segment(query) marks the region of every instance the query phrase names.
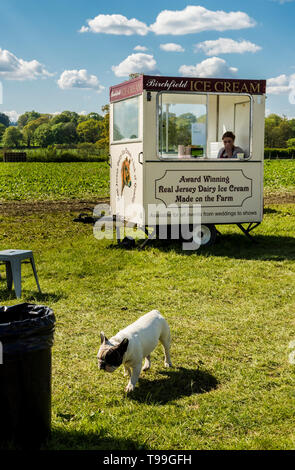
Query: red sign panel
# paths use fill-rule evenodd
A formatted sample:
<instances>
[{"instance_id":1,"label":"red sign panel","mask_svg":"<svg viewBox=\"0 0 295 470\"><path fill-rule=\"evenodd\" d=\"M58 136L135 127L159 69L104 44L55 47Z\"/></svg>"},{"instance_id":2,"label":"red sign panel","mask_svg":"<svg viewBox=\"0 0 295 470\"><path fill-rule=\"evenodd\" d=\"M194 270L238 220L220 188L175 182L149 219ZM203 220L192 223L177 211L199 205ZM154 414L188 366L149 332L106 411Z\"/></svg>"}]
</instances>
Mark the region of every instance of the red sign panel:
<instances>
[{"instance_id":1,"label":"red sign panel","mask_svg":"<svg viewBox=\"0 0 295 470\"><path fill-rule=\"evenodd\" d=\"M143 89L143 77L142 75L134 79L124 82L118 85L114 86L110 88L110 102L116 101L135 96L142 93Z\"/></svg>"}]
</instances>

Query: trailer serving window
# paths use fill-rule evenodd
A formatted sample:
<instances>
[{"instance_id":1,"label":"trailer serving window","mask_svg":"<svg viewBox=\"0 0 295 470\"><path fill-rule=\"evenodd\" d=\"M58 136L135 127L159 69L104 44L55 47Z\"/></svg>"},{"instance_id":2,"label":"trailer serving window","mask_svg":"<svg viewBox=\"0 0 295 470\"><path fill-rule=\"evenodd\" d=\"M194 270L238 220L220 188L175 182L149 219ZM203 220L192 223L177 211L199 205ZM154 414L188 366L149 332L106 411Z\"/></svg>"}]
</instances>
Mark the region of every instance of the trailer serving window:
<instances>
[{"instance_id":1,"label":"trailer serving window","mask_svg":"<svg viewBox=\"0 0 295 470\"><path fill-rule=\"evenodd\" d=\"M159 104L159 155L163 158L179 158L177 157L189 158L192 156L206 156L207 126L207 95L187 94L165 93L160 93L158 102Z\"/></svg>"},{"instance_id":2,"label":"trailer serving window","mask_svg":"<svg viewBox=\"0 0 295 470\"><path fill-rule=\"evenodd\" d=\"M251 99L250 95L214 94L171 93L159 92L158 97L158 122L159 126L158 141L159 157L163 159L198 159L203 158L216 159L219 151L223 147L222 136L227 131L232 131L236 136L235 145L243 150L245 158L249 158L251 147Z\"/></svg>"},{"instance_id":3,"label":"trailer serving window","mask_svg":"<svg viewBox=\"0 0 295 470\"><path fill-rule=\"evenodd\" d=\"M127 140L133 140L139 138L139 96L127 99L117 102L113 104L113 141L117 142Z\"/></svg>"}]
</instances>

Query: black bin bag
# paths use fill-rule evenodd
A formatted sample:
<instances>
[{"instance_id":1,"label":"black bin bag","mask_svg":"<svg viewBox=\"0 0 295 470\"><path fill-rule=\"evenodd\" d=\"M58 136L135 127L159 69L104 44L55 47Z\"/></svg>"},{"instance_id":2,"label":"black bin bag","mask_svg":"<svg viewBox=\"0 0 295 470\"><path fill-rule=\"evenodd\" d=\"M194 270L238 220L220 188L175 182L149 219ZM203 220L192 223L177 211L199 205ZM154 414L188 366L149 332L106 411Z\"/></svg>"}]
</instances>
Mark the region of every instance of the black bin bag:
<instances>
[{"instance_id":1,"label":"black bin bag","mask_svg":"<svg viewBox=\"0 0 295 470\"><path fill-rule=\"evenodd\" d=\"M39 448L50 435L51 423L51 352L55 323L54 311L45 306L24 303L9 307L0 307L0 446L3 450L7 442L11 442L22 448Z\"/></svg>"}]
</instances>

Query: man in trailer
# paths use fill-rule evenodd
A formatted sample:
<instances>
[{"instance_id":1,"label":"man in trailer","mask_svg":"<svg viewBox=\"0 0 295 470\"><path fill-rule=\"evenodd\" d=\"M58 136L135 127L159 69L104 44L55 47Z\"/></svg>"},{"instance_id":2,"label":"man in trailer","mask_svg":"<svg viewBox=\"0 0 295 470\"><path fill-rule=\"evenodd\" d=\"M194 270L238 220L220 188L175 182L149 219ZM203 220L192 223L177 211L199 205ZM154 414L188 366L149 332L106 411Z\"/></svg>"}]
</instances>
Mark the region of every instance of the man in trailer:
<instances>
[{"instance_id":1,"label":"man in trailer","mask_svg":"<svg viewBox=\"0 0 295 470\"><path fill-rule=\"evenodd\" d=\"M238 158L239 154L243 154L243 158L247 157L244 150L239 147L234 145L235 137L235 136L232 131L228 131L223 134L222 139L224 144L224 148L222 148L219 150L217 158Z\"/></svg>"}]
</instances>

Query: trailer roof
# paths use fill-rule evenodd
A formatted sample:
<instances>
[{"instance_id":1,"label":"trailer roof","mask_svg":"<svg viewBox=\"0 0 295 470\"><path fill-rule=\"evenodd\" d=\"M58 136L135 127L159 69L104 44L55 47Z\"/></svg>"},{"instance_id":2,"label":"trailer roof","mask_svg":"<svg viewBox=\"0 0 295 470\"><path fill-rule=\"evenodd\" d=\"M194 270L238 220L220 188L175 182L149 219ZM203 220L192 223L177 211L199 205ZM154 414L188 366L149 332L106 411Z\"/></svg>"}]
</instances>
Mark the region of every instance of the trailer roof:
<instances>
[{"instance_id":1,"label":"trailer roof","mask_svg":"<svg viewBox=\"0 0 295 470\"><path fill-rule=\"evenodd\" d=\"M260 95L265 94L266 88L266 80L234 79L217 78L181 77L153 76L147 75L142 75L117 85L110 87L110 102L118 101L127 98L141 94L145 90L154 92L159 91L189 92L218 93L230 93L247 94Z\"/></svg>"}]
</instances>

